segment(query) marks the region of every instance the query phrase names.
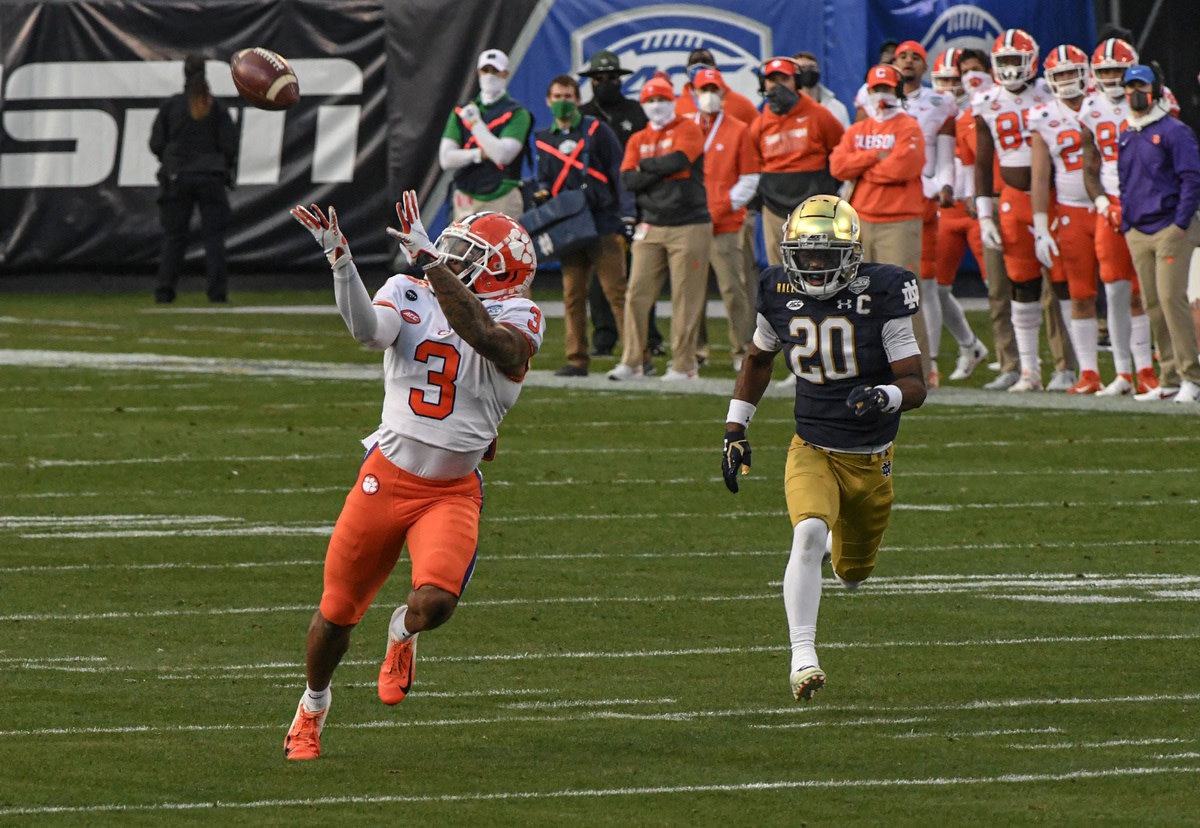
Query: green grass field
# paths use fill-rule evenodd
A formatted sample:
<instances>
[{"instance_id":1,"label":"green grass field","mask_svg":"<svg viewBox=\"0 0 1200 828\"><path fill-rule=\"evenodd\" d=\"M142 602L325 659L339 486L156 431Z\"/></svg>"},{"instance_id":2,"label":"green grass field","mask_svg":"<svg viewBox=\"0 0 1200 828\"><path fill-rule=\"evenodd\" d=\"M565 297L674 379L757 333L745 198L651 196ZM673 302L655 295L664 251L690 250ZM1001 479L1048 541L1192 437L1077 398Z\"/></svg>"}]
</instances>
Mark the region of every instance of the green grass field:
<instances>
[{"instance_id":1,"label":"green grass field","mask_svg":"<svg viewBox=\"0 0 1200 828\"><path fill-rule=\"evenodd\" d=\"M765 398L750 432L756 466L735 497L719 481L720 434L733 375L718 347L705 382L673 394L655 380L614 388L599 377L571 384L548 375L562 363L561 320L553 319L529 385L502 430L498 460L483 467L487 484L479 566L455 619L421 639L414 693L395 709L379 704L373 687L391 610L409 589L404 562L362 624L337 678L320 761L285 763L280 746L303 687L303 634L319 596L323 548L380 409L379 356L358 348L334 313L283 313L332 302L329 292L237 294L232 308L210 308L190 293L166 310L139 296L0 296L0 748L0 822L70 825L833 825L1199 825L1200 527L1196 481L1200 418L1183 406L980 392L987 370L905 417L895 457L897 505L874 578L852 595L827 581L817 642L830 683L809 705L792 702L780 585L790 538L780 482L791 404L781 393Z\"/></svg>"}]
</instances>

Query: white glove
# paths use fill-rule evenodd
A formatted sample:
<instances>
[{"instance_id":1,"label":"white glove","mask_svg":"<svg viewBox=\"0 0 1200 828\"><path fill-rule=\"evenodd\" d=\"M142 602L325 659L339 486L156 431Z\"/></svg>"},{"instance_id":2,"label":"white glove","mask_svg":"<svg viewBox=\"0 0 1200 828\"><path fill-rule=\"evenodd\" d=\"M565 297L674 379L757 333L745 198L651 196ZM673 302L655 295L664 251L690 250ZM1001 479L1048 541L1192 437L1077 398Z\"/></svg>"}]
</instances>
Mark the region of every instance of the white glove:
<instances>
[{"instance_id":1,"label":"white glove","mask_svg":"<svg viewBox=\"0 0 1200 828\"><path fill-rule=\"evenodd\" d=\"M314 202L310 209L298 204L290 212L293 217L310 231L313 237L322 248L333 270L337 271L346 266L353 260L346 237L340 232L335 209L332 205L328 209L328 219Z\"/></svg>"},{"instance_id":2,"label":"white glove","mask_svg":"<svg viewBox=\"0 0 1200 828\"><path fill-rule=\"evenodd\" d=\"M481 120L482 116L478 107L473 101L455 110L468 131L473 131L476 125L482 122Z\"/></svg>"},{"instance_id":3,"label":"white glove","mask_svg":"<svg viewBox=\"0 0 1200 828\"><path fill-rule=\"evenodd\" d=\"M410 263L417 264L427 269L444 261L444 256L435 247L421 221L419 206L415 190L406 190L402 197L402 201L396 204L396 211L401 227L400 231L388 226L386 232L399 241L400 247Z\"/></svg>"},{"instance_id":4,"label":"white glove","mask_svg":"<svg viewBox=\"0 0 1200 828\"><path fill-rule=\"evenodd\" d=\"M1035 213L1033 230L1035 241L1035 250L1036 256L1040 263L1047 268L1053 268L1053 259L1059 255L1059 250L1049 228L1048 215L1044 213Z\"/></svg>"},{"instance_id":5,"label":"white glove","mask_svg":"<svg viewBox=\"0 0 1200 828\"><path fill-rule=\"evenodd\" d=\"M996 250L1003 250L1003 245L1002 238L994 220L990 217L985 217L981 216L979 219L982 243L986 248Z\"/></svg>"}]
</instances>

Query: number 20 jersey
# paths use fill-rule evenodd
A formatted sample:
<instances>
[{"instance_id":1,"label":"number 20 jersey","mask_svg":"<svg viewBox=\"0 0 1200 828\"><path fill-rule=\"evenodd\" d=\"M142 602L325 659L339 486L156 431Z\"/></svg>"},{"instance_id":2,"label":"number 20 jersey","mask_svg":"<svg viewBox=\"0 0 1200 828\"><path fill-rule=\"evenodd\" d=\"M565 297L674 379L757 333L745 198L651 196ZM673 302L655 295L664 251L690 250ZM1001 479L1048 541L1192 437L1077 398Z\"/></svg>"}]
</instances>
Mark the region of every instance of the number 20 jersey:
<instances>
[{"instance_id":1,"label":"number 20 jersey","mask_svg":"<svg viewBox=\"0 0 1200 828\"><path fill-rule=\"evenodd\" d=\"M890 320L913 316L920 304L917 276L902 267L878 263L862 263L849 286L828 299L818 300L796 291L780 264L761 272L757 308L759 316L755 344L764 350L783 351L788 367L797 378L795 409L796 435L815 445L832 449L852 449L885 445L894 439L899 427L899 413L871 412L859 417L846 405L846 399L856 386L888 384L895 380L883 338L884 327ZM895 357L916 356L919 352L914 341L911 353Z\"/></svg>"},{"instance_id":2,"label":"number 20 jersey","mask_svg":"<svg viewBox=\"0 0 1200 828\"><path fill-rule=\"evenodd\" d=\"M499 424L520 395L522 377L511 378L465 343L451 327L427 282L398 274L389 279L374 297L374 304L392 309L403 320L398 336L384 354L385 396L382 419L387 428L428 445L459 452L485 449L497 435ZM541 312L533 302L523 297L500 299L482 299L483 306L494 321L513 327L529 341L531 353L537 353L545 331Z\"/></svg>"}]
</instances>

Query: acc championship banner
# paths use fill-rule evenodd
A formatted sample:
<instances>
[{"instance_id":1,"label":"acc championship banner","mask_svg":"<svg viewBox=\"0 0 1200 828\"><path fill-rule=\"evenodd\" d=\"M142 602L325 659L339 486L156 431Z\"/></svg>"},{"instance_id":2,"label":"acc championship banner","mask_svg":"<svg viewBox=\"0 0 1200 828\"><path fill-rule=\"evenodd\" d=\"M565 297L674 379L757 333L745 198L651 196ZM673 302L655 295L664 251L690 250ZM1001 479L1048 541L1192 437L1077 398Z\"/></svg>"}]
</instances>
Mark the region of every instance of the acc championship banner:
<instances>
[{"instance_id":1,"label":"acc championship banner","mask_svg":"<svg viewBox=\"0 0 1200 828\"><path fill-rule=\"evenodd\" d=\"M351 0L336 3L292 2L28 3L6 1L0 7L0 267L9 271L100 269L119 272L153 267L161 239L157 210L156 160L147 148L158 105L183 89L182 58L193 51L209 57L206 75L214 95L229 105L242 130L235 190L230 194L235 218L227 238L232 265L277 270L313 262L314 244L286 212L294 203L336 203L344 224L382 229L387 210L386 173L385 60L383 16L379 3ZM262 44L288 57L300 79L302 101L287 112L266 112L244 104L234 90L227 62L233 51ZM355 238L355 256L383 258L387 242L381 232ZM189 260L201 256L194 245Z\"/></svg>"}]
</instances>

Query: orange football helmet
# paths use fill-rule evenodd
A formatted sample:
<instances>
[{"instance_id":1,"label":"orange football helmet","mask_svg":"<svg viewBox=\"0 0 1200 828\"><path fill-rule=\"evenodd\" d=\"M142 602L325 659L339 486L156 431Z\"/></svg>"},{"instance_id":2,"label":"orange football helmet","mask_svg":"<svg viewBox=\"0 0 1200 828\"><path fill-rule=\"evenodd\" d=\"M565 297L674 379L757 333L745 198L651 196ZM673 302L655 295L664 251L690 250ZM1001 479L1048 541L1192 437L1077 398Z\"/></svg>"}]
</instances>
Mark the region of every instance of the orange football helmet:
<instances>
[{"instance_id":1,"label":"orange football helmet","mask_svg":"<svg viewBox=\"0 0 1200 828\"><path fill-rule=\"evenodd\" d=\"M462 262L465 266L459 275L464 284L482 298L501 298L523 294L527 292L536 272L537 262L533 241L526 230L514 219L502 213L486 211L470 215L449 225L438 238L435 246L448 260Z\"/></svg>"},{"instance_id":2,"label":"orange football helmet","mask_svg":"<svg viewBox=\"0 0 1200 828\"><path fill-rule=\"evenodd\" d=\"M1031 81L1037 74L1039 54L1038 43L1023 29L1007 29L995 40L992 49L993 75L996 81L1011 91L1015 91Z\"/></svg>"},{"instance_id":3,"label":"orange football helmet","mask_svg":"<svg viewBox=\"0 0 1200 828\"><path fill-rule=\"evenodd\" d=\"M1110 97L1115 99L1123 95L1123 74L1127 68L1139 62L1138 52L1126 41L1119 38L1110 38L1101 42L1094 51L1091 58L1091 66L1096 78L1097 85Z\"/></svg>"},{"instance_id":4,"label":"orange football helmet","mask_svg":"<svg viewBox=\"0 0 1200 828\"><path fill-rule=\"evenodd\" d=\"M960 73L957 64L962 52L959 48L949 48L937 53L934 60L931 72L932 83L935 90L951 94L957 98L963 94L963 90Z\"/></svg>"},{"instance_id":5,"label":"orange football helmet","mask_svg":"<svg viewBox=\"0 0 1200 828\"><path fill-rule=\"evenodd\" d=\"M1088 80L1089 62L1087 54L1081 49L1073 45L1065 44L1057 47L1048 55L1043 64L1044 76L1052 92L1057 98L1065 100L1081 97L1086 93Z\"/></svg>"}]
</instances>

